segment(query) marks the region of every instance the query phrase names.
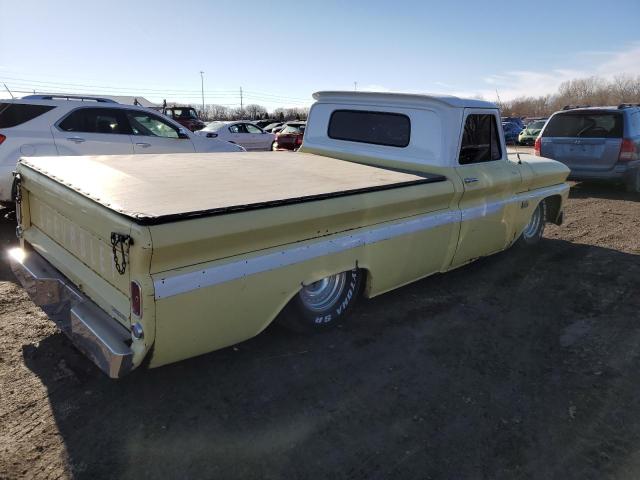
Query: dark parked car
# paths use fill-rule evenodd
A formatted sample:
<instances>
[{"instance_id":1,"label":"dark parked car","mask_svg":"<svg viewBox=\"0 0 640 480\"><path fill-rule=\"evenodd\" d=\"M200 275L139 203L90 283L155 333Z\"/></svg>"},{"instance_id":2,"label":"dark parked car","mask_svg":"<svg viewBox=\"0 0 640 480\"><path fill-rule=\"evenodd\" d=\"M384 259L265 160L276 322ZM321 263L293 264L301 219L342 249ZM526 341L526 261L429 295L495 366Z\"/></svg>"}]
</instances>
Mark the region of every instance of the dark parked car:
<instances>
[{"instance_id":1,"label":"dark parked car","mask_svg":"<svg viewBox=\"0 0 640 480\"><path fill-rule=\"evenodd\" d=\"M287 122L283 127L281 131L277 133L275 142L273 146L273 150L297 150L302 145L303 137L306 126L306 122Z\"/></svg>"},{"instance_id":2,"label":"dark parked car","mask_svg":"<svg viewBox=\"0 0 640 480\"><path fill-rule=\"evenodd\" d=\"M505 141L508 144L516 144L519 135L522 130L519 126L513 123L509 122L503 122L502 125L504 131Z\"/></svg>"},{"instance_id":3,"label":"dark parked car","mask_svg":"<svg viewBox=\"0 0 640 480\"><path fill-rule=\"evenodd\" d=\"M205 123L201 120L199 118L196 111L193 107L185 106L174 106L170 107L165 107L161 112L173 119L185 127L192 131L196 131L205 127Z\"/></svg>"},{"instance_id":4,"label":"dark parked car","mask_svg":"<svg viewBox=\"0 0 640 480\"><path fill-rule=\"evenodd\" d=\"M276 121L272 119L267 119L265 120L257 120L250 122L252 123L260 128L264 130L265 127L274 123Z\"/></svg>"},{"instance_id":5,"label":"dark parked car","mask_svg":"<svg viewBox=\"0 0 640 480\"><path fill-rule=\"evenodd\" d=\"M501 119L503 123L512 123L519 127L521 130L524 129L525 125L521 117L502 117L502 119Z\"/></svg>"},{"instance_id":6,"label":"dark parked car","mask_svg":"<svg viewBox=\"0 0 640 480\"><path fill-rule=\"evenodd\" d=\"M535 153L562 162L571 169L569 178L575 180L601 180L625 183L629 191L640 193L640 104L623 104L616 107L591 107L567 108L553 114L545 125L535 143Z\"/></svg>"},{"instance_id":7,"label":"dark parked car","mask_svg":"<svg viewBox=\"0 0 640 480\"><path fill-rule=\"evenodd\" d=\"M273 131L273 130L280 127L284 125L284 122L276 122L272 123L267 125L268 126L263 127L263 130L270 133L277 133Z\"/></svg>"}]
</instances>

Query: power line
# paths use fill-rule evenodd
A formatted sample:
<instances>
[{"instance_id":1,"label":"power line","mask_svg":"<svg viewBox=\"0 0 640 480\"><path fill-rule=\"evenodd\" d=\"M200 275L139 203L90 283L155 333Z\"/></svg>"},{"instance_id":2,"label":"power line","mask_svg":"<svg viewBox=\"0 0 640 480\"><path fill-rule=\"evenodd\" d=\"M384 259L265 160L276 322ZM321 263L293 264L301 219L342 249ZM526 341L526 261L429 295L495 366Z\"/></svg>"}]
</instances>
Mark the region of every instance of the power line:
<instances>
[{"instance_id":1,"label":"power line","mask_svg":"<svg viewBox=\"0 0 640 480\"><path fill-rule=\"evenodd\" d=\"M120 87L93 85L78 83L58 82L34 80L30 80L22 78L2 76L5 81L9 80L20 83L20 88L39 89L45 88L50 89L60 89L63 87L73 87L78 90L89 91L98 89L106 91L113 91L118 92L122 95L129 93L136 95L142 93L153 96L153 94L174 95L181 95L202 96L202 91L186 89L162 89L143 87L120 86ZM249 90L242 93L256 98L280 100L290 100L309 101L309 99ZM237 95L234 90L216 90L207 93L207 96L218 97L232 97Z\"/></svg>"},{"instance_id":2,"label":"power line","mask_svg":"<svg viewBox=\"0 0 640 480\"><path fill-rule=\"evenodd\" d=\"M94 85L75 83L44 81L26 79L22 78L10 77L2 75L2 79L21 82L25 82L29 84L47 85L66 86L85 88L116 90L124 90L128 91L143 90L146 92L171 93L173 92L178 93L184 92L185 93L200 93L196 90L184 89L159 89L143 87L116 87L100 85ZM232 95L235 90L218 90L219 93Z\"/></svg>"}]
</instances>

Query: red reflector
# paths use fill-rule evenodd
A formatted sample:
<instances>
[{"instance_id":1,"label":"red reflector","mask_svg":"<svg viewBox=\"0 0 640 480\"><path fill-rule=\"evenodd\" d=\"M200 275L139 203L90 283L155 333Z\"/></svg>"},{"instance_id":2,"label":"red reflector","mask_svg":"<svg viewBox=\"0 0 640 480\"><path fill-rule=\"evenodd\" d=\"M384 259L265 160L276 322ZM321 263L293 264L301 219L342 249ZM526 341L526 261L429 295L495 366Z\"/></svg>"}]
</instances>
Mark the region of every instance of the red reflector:
<instances>
[{"instance_id":1,"label":"red reflector","mask_svg":"<svg viewBox=\"0 0 640 480\"><path fill-rule=\"evenodd\" d=\"M540 156L541 154L541 138L539 137L537 137L534 144L534 153L536 156Z\"/></svg>"},{"instance_id":2,"label":"red reflector","mask_svg":"<svg viewBox=\"0 0 640 480\"><path fill-rule=\"evenodd\" d=\"M6 136L1 134L0 135L0 144L2 144L6 138Z\"/></svg>"},{"instance_id":3,"label":"red reflector","mask_svg":"<svg viewBox=\"0 0 640 480\"><path fill-rule=\"evenodd\" d=\"M619 155L619 161L623 162L637 160L638 158L638 153L636 145L632 140L628 139L623 139L622 142Z\"/></svg>"},{"instance_id":4,"label":"red reflector","mask_svg":"<svg viewBox=\"0 0 640 480\"><path fill-rule=\"evenodd\" d=\"M141 305L142 301L141 296L141 290L140 285L136 282L131 282L131 308L132 312L135 316L140 317L141 315Z\"/></svg>"}]
</instances>

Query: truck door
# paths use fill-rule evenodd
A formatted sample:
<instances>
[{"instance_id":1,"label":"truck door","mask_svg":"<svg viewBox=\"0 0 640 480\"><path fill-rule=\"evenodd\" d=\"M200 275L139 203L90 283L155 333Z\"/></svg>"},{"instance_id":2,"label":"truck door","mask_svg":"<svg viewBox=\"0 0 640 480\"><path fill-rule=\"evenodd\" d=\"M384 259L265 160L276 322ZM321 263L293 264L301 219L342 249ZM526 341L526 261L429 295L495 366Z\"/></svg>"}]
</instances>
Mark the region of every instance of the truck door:
<instances>
[{"instance_id":1,"label":"truck door","mask_svg":"<svg viewBox=\"0 0 640 480\"><path fill-rule=\"evenodd\" d=\"M451 266L459 266L472 260L504 249L512 239L514 227L513 219L515 206L511 200L520 187L522 180L519 165L508 160L502 132L499 127L500 123L498 111L490 109L465 109L456 171L462 181L464 191L459 206L462 213L462 219L457 249Z\"/></svg>"}]
</instances>

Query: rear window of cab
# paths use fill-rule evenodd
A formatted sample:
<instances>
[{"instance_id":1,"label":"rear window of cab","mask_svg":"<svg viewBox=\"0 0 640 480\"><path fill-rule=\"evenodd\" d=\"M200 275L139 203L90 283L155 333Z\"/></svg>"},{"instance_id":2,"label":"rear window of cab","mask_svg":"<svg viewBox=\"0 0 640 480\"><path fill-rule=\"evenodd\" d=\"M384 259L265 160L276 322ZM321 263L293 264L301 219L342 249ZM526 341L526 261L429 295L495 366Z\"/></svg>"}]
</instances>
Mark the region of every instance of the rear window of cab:
<instances>
[{"instance_id":1,"label":"rear window of cab","mask_svg":"<svg viewBox=\"0 0 640 480\"><path fill-rule=\"evenodd\" d=\"M408 146L410 141L411 125L409 117L403 114L387 112L352 110L335 110L331 115L328 128L328 136L332 139L404 148Z\"/></svg>"},{"instance_id":2,"label":"rear window of cab","mask_svg":"<svg viewBox=\"0 0 640 480\"><path fill-rule=\"evenodd\" d=\"M38 105L14 103L0 103L0 129L15 127L34 119L43 114L55 108L54 106Z\"/></svg>"}]
</instances>

